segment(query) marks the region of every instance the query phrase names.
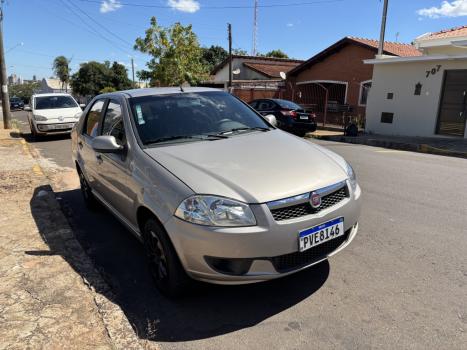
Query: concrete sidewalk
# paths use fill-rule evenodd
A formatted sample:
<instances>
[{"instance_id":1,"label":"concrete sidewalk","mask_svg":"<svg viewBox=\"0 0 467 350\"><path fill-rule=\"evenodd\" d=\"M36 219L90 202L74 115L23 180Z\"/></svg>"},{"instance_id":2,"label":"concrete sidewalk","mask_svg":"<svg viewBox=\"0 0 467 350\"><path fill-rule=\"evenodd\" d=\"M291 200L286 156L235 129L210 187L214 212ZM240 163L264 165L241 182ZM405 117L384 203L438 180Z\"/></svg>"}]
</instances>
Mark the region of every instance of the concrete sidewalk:
<instances>
[{"instance_id":1,"label":"concrete sidewalk","mask_svg":"<svg viewBox=\"0 0 467 350\"><path fill-rule=\"evenodd\" d=\"M467 139L456 138L408 137L403 136L371 135L366 134L355 137L344 136L343 133L336 133L331 131L319 130L309 136L324 140L334 141L358 144L409 151L457 157L467 158Z\"/></svg>"},{"instance_id":2,"label":"concrete sidewalk","mask_svg":"<svg viewBox=\"0 0 467 350\"><path fill-rule=\"evenodd\" d=\"M34 152L24 140L9 130L0 129L0 219L2 227L0 231L0 349L138 349L141 345L122 311L112 301L112 293L76 240L44 174L43 168L54 166L43 159L34 156Z\"/></svg>"}]
</instances>

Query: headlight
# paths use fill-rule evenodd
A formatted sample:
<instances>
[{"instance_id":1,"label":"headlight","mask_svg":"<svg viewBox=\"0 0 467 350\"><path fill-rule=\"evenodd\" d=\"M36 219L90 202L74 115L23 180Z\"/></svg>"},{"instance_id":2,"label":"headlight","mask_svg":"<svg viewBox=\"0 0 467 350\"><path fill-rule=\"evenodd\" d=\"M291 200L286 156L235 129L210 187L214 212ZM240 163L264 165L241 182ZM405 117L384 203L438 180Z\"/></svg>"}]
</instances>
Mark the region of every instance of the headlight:
<instances>
[{"instance_id":1,"label":"headlight","mask_svg":"<svg viewBox=\"0 0 467 350\"><path fill-rule=\"evenodd\" d=\"M76 119L79 119L81 117L82 113L83 112L78 112L78 113L74 115L75 120Z\"/></svg>"},{"instance_id":2,"label":"headlight","mask_svg":"<svg viewBox=\"0 0 467 350\"><path fill-rule=\"evenodd\" d=\"M346 166L346 171L349 178L349 181L353 191L355 191L357 187L357 180L356 175L352 167L348 162Z\"/></svg>"},{"instance_id":3,"label":"headlight","mask_svg":"<svg viewBox=\"0 0 467 350\"><path fill-rule=\"evenodd\" d=\"M183 220L197 224L209 226L219 226L223 227L242 226L251 226L256 225L256 218L248 205L234 200L220 197L205 195L195 195L186 199L180 204L174 215Z\"/></svg>"},{"instance_id":4,"label":"headlight","mask_svg":"<svg viewBox=\"0 0 467 350\"><path fill-rule=\"evenodd\" d=\"M46 121L48 120L47 117L42 116L38 115L34 115L34 119L37 121Z\"/></svg>"}]
</instances>

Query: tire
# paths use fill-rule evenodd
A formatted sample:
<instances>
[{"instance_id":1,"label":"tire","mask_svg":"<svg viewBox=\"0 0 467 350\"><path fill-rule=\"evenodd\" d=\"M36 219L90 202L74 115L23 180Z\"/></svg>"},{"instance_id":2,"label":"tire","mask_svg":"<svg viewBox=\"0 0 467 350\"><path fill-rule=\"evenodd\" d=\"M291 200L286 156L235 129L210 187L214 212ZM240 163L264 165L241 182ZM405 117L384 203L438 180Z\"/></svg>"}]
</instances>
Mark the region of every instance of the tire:
<instances>
[{"instance_id":1,"label":"tire","mask_svg":"<svg viewBox=\"0 0 467 350\"><path fill-rule=\"evenodd\" d=\"M97 209L99 207L99 203L98 201L92 192L91 188L89 184L82 171L80 169L78 172L81 192L86 206L90 209L93 210Z\"/></svg>"},{"instance_id":2,"label":"tire","mask_svg":"<svg viewBox=\"0 0 467 350\"><path fill-rule=\"evenodd\" d=\"M40 136L39 135L36 131L33 125L30 124L31 138L33 142L34 140L34 142L38 141Z\"/></svg>"},{"instance_id":3,"label":"tire","mask_svg":"<svg viewBox=\"0 0 467 350\"><path fill-rule=\"evenodd\" d=\"M309 132L305 130L296 130L292 132L294 133L293 134L297 135L295 136L303 137Z\"/></svg>"},{"instance_id":4,"label":"tire","mask_svg":"<svg viewBox=\"0 0 467 350\"><path fill-rule=\"evenodd\" d=\"M149 218L145 223L143 229L144 244L148 261L149 269L155 284L159 291L166 296L172 298L182 296L187 290L191 283L191 280L186 273L168 236L163 228L155 218Z\"/></svg>"}]
</instances>

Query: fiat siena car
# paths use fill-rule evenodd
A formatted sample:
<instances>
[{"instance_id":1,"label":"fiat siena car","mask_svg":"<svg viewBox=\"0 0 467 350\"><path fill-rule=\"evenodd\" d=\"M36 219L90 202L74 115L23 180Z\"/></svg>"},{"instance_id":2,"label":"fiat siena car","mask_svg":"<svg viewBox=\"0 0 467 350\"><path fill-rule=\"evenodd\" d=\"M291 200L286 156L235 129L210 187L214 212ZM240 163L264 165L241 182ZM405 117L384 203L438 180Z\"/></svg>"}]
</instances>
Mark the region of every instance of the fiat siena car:
<instances>
[{"instance_id":1,"label":"fiat siena car","mask_svg":"<svg viewBox=\"0 0 467 350\"><path fill-rule=\"evenodd\" d=\"M89 104L72 133L72 153L80 180L83 197L90 208L101 202L144 243L151 272L159 289L167 295L175 295L183 291L190 278L220 284L237 284L264 281L284 276L304 269L325 259L346 247L357 236L361 191L352 168L343 158L324 148L275 128L275 116L261 116L246 104L226 92L204 88L159 88L133 90L100 95Z\"/></svg>"}]
</instances>

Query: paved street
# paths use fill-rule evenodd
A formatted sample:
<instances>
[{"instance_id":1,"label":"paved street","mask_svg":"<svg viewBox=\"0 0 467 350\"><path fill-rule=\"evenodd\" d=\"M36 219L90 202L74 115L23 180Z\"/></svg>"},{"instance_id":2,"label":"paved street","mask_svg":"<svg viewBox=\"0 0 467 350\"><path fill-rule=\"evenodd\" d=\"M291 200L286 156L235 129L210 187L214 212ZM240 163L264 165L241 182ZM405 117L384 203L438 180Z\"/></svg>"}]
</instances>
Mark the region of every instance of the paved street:
<instances>
[{"instance_id":1,"label":"paved street","mask_svg":"<svg viewBox=\"0 0 467 350\"><path fill-rule=\"evenodd\" d=\"M144 262L142 246L106 211L89 212L84 206L79 191L73 188L63 189L57 194L79 240L116 293L114 301L122 308L140 338L157 341L163 349L326 349L330 348L349 349L381 348L386 349L465 349L467 338L467 161L462 159L383 149L359 145L318 141L323 145L344 156L355 167L364 195L359 234L351 246L329 261L287 278L269 283L243 286L221 286L199 285L191 296L179 301L170 301L161 296L152 284ZM69 138L61 137L42 140L33 144L42 154L62 167L71 167ZM25 121L25 112L15 112L14 117ZM25 134L29 128L23 124Z\"/></svg>"}]
</instances>

